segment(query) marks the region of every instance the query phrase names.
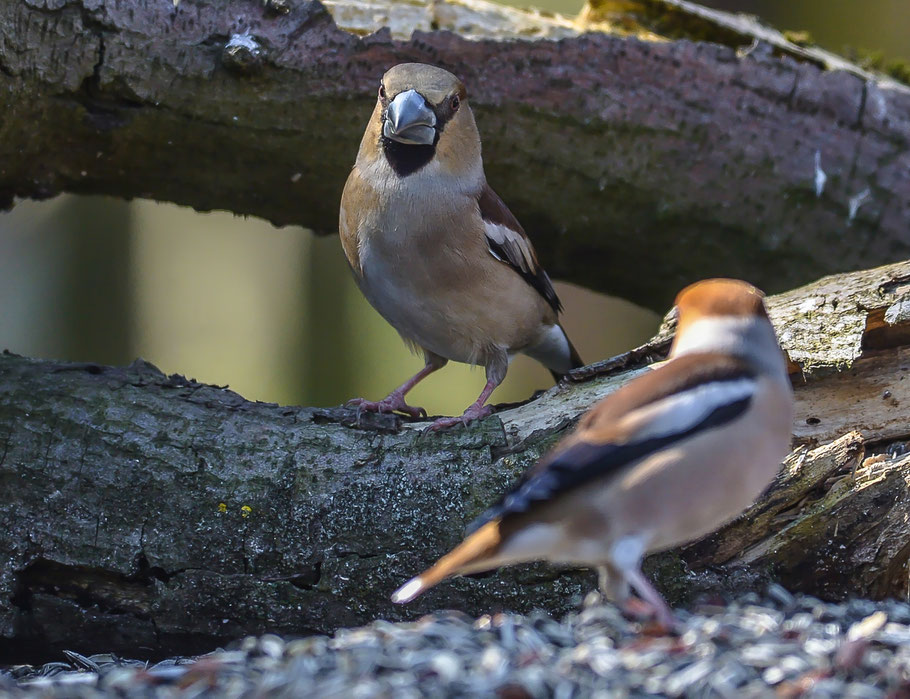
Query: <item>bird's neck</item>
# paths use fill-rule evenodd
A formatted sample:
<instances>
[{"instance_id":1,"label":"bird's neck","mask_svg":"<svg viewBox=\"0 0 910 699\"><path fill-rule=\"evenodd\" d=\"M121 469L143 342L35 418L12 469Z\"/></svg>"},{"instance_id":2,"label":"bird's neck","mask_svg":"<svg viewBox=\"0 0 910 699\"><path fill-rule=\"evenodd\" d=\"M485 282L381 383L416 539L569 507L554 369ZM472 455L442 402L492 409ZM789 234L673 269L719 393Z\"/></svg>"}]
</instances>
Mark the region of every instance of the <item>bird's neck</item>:
<instances>
[{"instance_id":1,"label":"bird's neck","mask_svg":"<svg viewBox=\"0 0 910 699\"><path fill-rule=\"evenodd\" d=\"M722 353L741 359L761 371L789 385L785 360L772 325L766 318L753 316L747 317L735 317L724 316L702 318L687 326L683 332L678 332L669 356L674 357L697 353Z\"/></svg>"},{"instance_id":2,"label":"bird's neck","mask_svg":"<svg viewBox=\"0 0 910 699\"><path fill-rule=\"evenodd\" d=\"M485 182L482 163L479 158L468 166L454 170L445 166L438 158L434 157L425 165L407 176L403 176L395 169L381 150L377 149L360 154L357 160L357 167L363 177L381 196L408 197L419 197L429 204L441 205L445 199L454 196L473 196L481 191Z\"/></svg>"}]
</instances>

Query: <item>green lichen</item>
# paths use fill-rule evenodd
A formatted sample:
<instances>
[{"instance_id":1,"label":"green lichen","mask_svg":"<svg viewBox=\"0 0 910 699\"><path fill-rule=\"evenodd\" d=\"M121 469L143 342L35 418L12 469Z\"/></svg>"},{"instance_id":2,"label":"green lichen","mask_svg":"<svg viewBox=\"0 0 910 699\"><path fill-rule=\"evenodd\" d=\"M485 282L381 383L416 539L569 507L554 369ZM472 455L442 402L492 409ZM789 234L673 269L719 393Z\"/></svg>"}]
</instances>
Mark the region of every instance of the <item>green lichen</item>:
<instances>
[{"instance_id":1,"label":"green lichen","mask_svg":"<svg viewBox=\"0 0 910 699\"><path fill-rule=\"evenodd\" d=\"M783 30L782 33L786 40L796 45L805 47L808 46L815 45L815 42L810 32L806 30Z\"/></svg>"},{"instance_id":2,"label":"green lichen","mask_svg":"<svg viewBox=\"0 0 910 699\"><path fill-rule=\"evenodd\" d=\"M881 73L886 75L904 84L910 85L910 61L900 57L887 57L883 51L849 47L845 50L847 57L864 69Z\"/></svg>"}]
</instances>

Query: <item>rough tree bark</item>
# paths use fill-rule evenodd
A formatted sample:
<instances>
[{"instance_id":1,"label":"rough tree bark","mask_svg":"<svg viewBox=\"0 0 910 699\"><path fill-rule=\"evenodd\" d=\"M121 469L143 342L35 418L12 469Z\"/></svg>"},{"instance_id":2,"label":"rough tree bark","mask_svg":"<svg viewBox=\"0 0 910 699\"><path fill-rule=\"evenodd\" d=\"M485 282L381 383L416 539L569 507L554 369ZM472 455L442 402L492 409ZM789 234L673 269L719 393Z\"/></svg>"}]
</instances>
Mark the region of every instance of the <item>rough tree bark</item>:
<instances>
[{"instance_id":1,"label":"rough tree bark","mask_svg":"<svg viewBox=\"0 0 910 699\"><path fill-rule=\"evenodd\" d=\"M0 635L7 658L62 647L155 653L198 652L245 633L269 631L290 634L327 631L380 617L403 619L446 606L474 613L543 607L557 614L573 607L595 582L589 572L530 565L444 584L406 608L392 606L387 596L401 581L458 541L464 526L596 400L640 373L666 350L669 329L643 348L586 368L529 403L504 409L469 429L424 435L420 425L392 416L365 416L358 426L353 410L284 407L247 401L228 390L164 375L141 360L126 368L57 363L0 355L0 478L5 496L0 507ZM910 350L910 262L828 279L769 300L772 315L791 360L796 393L795 449L770 493L746 515L700 543L650 559L649 569L673 601L681 602L700 591L759 585L768 579L827 597L906 595L910 538L907 458Z\"/></svg>"},{"instance_id":2,"label":"rough tree bark","mask_svg":"<svg viewBox=\"0 0 910 699\"><path fill-rule=\"evenodd\" d=\"M534 237L551 274L663 310L684 281L717 274L742 276L774 292L832 273L910 257L910 89L818 50L795 46L770 29L678 0L598 1L575 20L499 8L480 0L405 2L343 0L325 6L314 0L190 0L141 3L130 0L0 0L0 205L11 206L14 197L48 197L62 191L156 198L207 209L220 208L334 232L341 187L354 156L381 72L400 60L430 61L453 70L467 81L483 135L488 177Z\"/></svg>"}]
</instances>

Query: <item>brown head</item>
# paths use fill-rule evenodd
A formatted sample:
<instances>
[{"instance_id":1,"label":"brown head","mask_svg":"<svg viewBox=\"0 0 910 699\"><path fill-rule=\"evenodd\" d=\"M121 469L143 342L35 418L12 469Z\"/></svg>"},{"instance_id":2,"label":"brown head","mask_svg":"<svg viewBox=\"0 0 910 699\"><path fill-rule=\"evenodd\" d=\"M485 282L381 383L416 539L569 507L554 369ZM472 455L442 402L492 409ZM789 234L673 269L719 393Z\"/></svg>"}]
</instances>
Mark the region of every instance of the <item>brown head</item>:
<instances>
[{"instance_id":1,"label":"brown head","mask_svg":"<svg viewBox=\"0 0 910 699\"><path fill-rule=\"evenodd\" d=\"M480 138L467 99L467 92L463 83L452 73L431 65L416 63L406 63L393 66L381 79L376 105L361 148L361 155L385 158L394 171L403 178L418 172L436 160L443 170L455 175L479 169L480 161Z\"/></svg>"},{"instance_id":2,"label":"brown head","mask_svg":"<svg viewBox=\"0 0 910 699\"><path fill-rule=\"evenodd\" d=\"M688 286L677 294L675 304L678 314L678 333L684 332L685 328L700 319L707 317L768 317L763 303L764 293L749 283L740 280L723 278L714 278L696 282Z\"/></svg>"}]
</instances>

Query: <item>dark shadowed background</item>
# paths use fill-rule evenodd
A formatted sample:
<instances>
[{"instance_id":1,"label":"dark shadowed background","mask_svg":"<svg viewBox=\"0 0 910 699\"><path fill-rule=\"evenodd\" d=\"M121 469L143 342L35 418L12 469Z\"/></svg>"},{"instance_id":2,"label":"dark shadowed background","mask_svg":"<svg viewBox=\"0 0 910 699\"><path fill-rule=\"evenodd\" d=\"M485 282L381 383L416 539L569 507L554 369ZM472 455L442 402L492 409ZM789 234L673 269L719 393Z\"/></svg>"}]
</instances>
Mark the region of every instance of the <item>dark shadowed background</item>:
<instances>
[{"instance_id":1,"label":"dark shadowed background","mask_svg":"<svg viewBox=\"0 0 910 699\"><path fill-rule=\"evenodd\" d=\"M238 218L226 213L201 214L172 205L65 196L45 203L23 202L0 218L0 347L29 356L124 364L141 355L167 372L176 372L214 384L228 384L248 398L292 404L331 405L358 394L378 399L420 366L422 360L409 354L393 330L364 301L350 278L337 237L317 238L302 228L276 228L262 221ZM711 0L707 5L756 14L781 30L805 30L822 46L842 53L883 54L886 59L910 56L910 1L900 0ZM604 358L640 343L655 331L659 316L621 301L558 283L566 312L563 322L586 362ZM484 383L483 372L452 364L413 392L413 402L437 413L458 413L475 397ZM549 374L530 360L519 357L493 401L526 399L534 389L550 386ZM581 0L537 0L540 7L571 15L581 9ZM351 143L352 162L358 144Z\"/></svg>"}]
</instances>

